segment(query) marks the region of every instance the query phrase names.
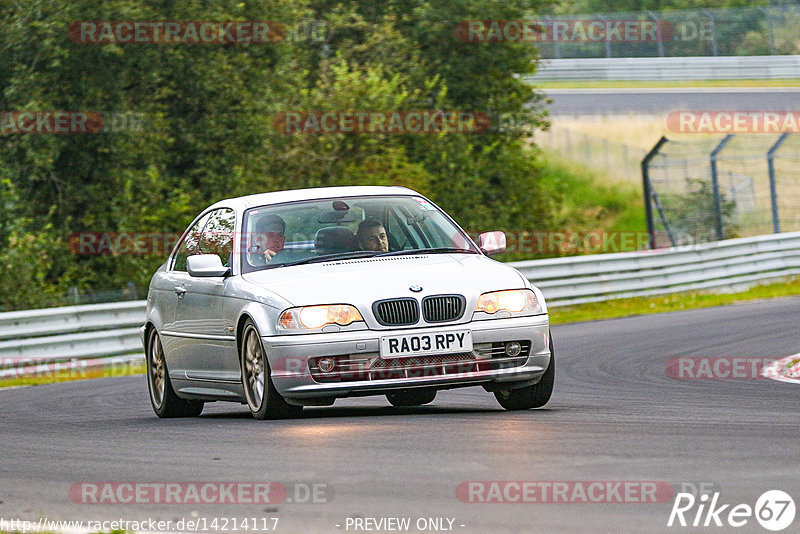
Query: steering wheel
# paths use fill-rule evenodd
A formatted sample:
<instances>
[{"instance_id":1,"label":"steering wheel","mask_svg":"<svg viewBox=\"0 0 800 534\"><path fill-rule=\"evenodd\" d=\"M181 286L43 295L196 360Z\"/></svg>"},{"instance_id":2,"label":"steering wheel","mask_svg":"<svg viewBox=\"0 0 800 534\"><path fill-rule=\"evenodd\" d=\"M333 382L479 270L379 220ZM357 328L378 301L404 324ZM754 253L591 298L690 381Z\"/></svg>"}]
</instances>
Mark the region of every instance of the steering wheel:
<instances>
[{"instance_id":1,"label":"steering wheel","mask_svg":"<svg viewBox=\"0 0 800 534\"><path fill-rule=\"evenodd\" d=\"M267 262L263 252L259 245L254 245L246 249L246 255L247 261L250 266L257 267L262 267L267 265Z\"/></svg>"}]
</instances>

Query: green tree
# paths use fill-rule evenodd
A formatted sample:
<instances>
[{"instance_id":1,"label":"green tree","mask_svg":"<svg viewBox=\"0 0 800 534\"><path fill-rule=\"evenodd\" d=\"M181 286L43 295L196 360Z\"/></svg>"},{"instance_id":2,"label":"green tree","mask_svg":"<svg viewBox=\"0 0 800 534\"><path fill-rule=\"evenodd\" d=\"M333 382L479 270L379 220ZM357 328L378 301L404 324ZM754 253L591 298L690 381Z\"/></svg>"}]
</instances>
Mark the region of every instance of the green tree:
<instances>
[{"instance_id":1,"label":"green tree","mask_svg":"<svg viewBox=\"0 0 800 534\"><path fill-rule=\"evenodd\" d=\"M536 4L526 2L389 0L378 8L373 2L289 0L151 2L146 4L132 0L89 1L0 0L6 30L0 36L0 110L81 110L140 114L145 120L142 130L80 135L0 135L0 264L8 275L0 285L0 307L43 306L74 285L86 290L119 287L130 281L143 286L165 255L73 255L69 239L76 232L180 232L200 209L221 198L277 189L350 184L401 184L422 191L448 210L469 230L504 229L544 230L551 224L554 201L542 193L542 176L535 162L536 151L523 143L522 136L545 123L541 97L514 75L535 71L536 48L516 43L462 43L455 38L457 22L474 18L519 19ZM83 20L275 20L291 29L322 23L321 37L290 31L286 41L275 44L173 45L78 44L68 39L69 24ZM272 122L282 111L326 109L380 111L411 110L463 110L515 117L508 127L482 134L389 135L377 134L284 135ZM16 287L31 288L20 295Z\"/></svg>"}]
</instances>

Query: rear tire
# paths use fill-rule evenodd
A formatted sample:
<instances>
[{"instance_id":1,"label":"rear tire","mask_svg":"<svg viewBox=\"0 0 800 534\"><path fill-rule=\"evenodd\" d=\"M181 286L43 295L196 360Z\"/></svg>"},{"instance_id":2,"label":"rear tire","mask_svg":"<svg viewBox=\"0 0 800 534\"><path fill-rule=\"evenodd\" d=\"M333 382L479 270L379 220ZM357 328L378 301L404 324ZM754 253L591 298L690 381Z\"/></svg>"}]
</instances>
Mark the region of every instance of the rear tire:
<instances>
[{"instance_id":1,"label":"rear tire","mask_svg":"<svg viewBox=\"0 0 800 534\"><path fill-rule=\"evenodd\" d=\"M247 403L254 418L258 420L291 418L300 416L304 407L289 404L277 392L271 379L269 363L259 334L252 320L248 319L245 324L239 351L243 386Z\"/></svg>"},{"instance_id":2,"label":"rear tire","mask_svg":"<svg viewBox=\"0 0 800 534\"><path fill-rule=\"evenodd\" d=\"M405 389L387 393L386 398L394 407L402 407L419 406L433 402L436 396L437 392L436 390L424 389Z\"/></svg>"},{"instance_id":3,"label":"rear tire","mask_svg":"<svg viewBox=\"0 0 800 534\"><path fill-rule=\"evenodd\" d=\"M157 416L162 418L194 417L200 415L205 404L200 401L191 401L178 397L171 384L162 345L157 331L153 328L148 332L146 357L147 375L151 404Z\"/></svg>"},{"instance_id":4,"label":"rear tire","mask_svg":"<svg viewBox=\"0 0 800 534\"><path fill-rule=\"evenodd\" d=\"M495 396L500 405L507 410L525 410L542 407L549 401L554 387L555 367L555 361L552 337L550 335L550 361L548 367L539 382L535 385L516 389L504 390L495 391Z\"/></svg>"}]
</instances>

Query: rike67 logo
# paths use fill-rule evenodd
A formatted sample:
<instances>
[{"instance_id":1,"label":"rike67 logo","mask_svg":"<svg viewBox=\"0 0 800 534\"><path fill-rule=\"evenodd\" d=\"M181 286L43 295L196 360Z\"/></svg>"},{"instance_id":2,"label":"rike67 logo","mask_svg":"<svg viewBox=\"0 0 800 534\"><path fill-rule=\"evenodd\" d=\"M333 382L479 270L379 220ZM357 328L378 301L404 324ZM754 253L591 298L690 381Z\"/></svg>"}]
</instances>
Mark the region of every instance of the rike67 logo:
<instances>
[{"instance_id":1,"label":"rike67 logo","mask_svg":"<svg viewBox=\"0 0 800 534\"><path fill-rule=\"evenodd\" d=\"M753 517L764 528L771 531L780 531L786 529L793 522L796 510L794 501L790 495L780 490L769 490L762 494L757 500L754 507L744 503L735 505L719 503L720 492L716 492L712 495L704 494L697 497L690 493L677 493L667 524L668 527L676 526L687 527L707 527L711 526L739 528L749 523Z\"/></svg>"}]
</instances>

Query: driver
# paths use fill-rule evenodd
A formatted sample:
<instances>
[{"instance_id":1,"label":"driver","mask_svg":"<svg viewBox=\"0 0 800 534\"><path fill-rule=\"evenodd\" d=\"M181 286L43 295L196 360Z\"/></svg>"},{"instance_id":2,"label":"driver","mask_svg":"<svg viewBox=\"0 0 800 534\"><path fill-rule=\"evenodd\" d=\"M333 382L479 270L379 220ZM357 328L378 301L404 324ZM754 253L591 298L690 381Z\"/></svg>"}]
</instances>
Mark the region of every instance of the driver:
<instances>
[{"instance_id":1,"label":"driver","mask_svg":"<svg viewBox=\"0 0 800 534\"><path fill-rule=\"evenodd\" d=\"M366 219L359 224L356 235L360 250L382 252L388 252L389 248L389 244L387 234L383 225L378 219Z\"/></svg>"},{"instance_id":2,"label":"driver","mask_svg":"<svg viewBox=\"0 0 800 534\"><path fill-rule=\"evenodd\" d=\"M265 261L269 262L277 253L284 249L285 241L285 222L279 215L268 215L258 220L255 224L255 245L259 247L258 251L263 250Z\"/></svg>"}]
</instances>

